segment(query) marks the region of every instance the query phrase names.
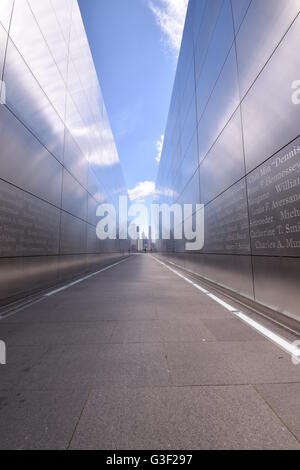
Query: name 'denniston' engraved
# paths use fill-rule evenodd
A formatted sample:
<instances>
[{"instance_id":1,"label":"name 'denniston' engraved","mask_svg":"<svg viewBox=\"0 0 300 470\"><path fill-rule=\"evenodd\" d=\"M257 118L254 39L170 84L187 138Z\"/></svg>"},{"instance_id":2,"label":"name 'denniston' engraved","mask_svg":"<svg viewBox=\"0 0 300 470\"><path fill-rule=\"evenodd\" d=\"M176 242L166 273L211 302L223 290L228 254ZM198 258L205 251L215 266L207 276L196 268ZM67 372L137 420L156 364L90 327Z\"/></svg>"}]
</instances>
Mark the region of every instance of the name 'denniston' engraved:
<instances>
[{"instance_id":1,"label":"name 'denniston' engraved","mask_svg":"<svg viewBox=\"0 0 300 470\"><path fill-rule=\"evenodd\" d=\"M300 154L300 146L294 146L294 149L289 151L288 153L281 157L276 157L275 162L274 161L276 167L280 166L281 164L285 163L299 154Z\"/></svg>"}]
</instances>

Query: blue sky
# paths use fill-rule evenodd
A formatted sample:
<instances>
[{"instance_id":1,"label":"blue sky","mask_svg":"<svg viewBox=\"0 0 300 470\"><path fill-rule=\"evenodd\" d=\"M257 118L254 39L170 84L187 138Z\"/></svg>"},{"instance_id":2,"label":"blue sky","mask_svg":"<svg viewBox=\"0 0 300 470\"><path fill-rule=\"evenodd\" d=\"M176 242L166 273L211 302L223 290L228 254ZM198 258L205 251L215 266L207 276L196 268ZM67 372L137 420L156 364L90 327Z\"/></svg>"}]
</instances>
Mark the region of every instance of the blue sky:
<instances>
[{"instance_id":1,"label":"blue sky","mask_svg":"<svg viewBox=\"0 0 300 470\"><path fill-rule=\"evenodd\" d=\"M79 0L80 7L113 132L130 196L133 201L150 200L157 174L159 156L167 118L187 4L187 0Z\"/></svg>"}]
</instances>

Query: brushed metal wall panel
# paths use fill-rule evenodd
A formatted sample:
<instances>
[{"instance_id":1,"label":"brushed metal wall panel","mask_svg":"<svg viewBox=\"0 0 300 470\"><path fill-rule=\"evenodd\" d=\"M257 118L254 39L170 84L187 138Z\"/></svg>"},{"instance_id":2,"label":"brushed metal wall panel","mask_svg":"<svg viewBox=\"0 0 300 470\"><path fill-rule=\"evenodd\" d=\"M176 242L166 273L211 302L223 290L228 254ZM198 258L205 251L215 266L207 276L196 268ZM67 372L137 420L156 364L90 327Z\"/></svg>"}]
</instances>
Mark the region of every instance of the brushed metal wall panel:
<instances>
[{"instance_id":1,"label":"brushed metal wall panel","mask_svg":"<svg viewBox=\"0 0 300 470\"><path fill-rule=\"evenodd\" d=\"M241 97L243 97L257 77L271 56L300 10L300 0L252 0L248 10L247 15L236 38L241 93Z\"/></svg>"},{"instance_id":2,"label":"brushed metal wall panel","mask_svg":"<svg viewBox=\"0 0 300 470\"><path fill-rule=\"evenodd\" d=\"M231 290L252 300L254 300L252 274L251 257L249 256L235 255L223 255L205 254L197 253L193 254L189 253L184 254L180 253L171 254L163 253L163 256L181 266L194 272L200 276L221 286Z\"/></svg>"},{"instance_id":3,"label":"brushed metal wall panel","mask_svg":"<svg viewBox=\"0 0 300 470\"><path fill-rule=\"evenodd\" d=\"M101 181L99 181L99 180L89 166L88 179L88 190L89 194L93 196L95 200L99 203L102 203L107 200L107 197L105 189Z\"/></svg>"},{"instance_id":4,"label":"brushed metal wall panel","mask_svg":"<svg viewBox=\"0 0 300 470\"><path fill-rule=\"evenodd\" d=\"M58 257L54 256L35 257L30 257L4 258L0 258L0 305L5 304L38 291L49 287L59 281L58 266Z\"/></svg>"},{"instance_id":5,"label":"brushed metal wall panel","mask_svg":"<svg viewBox=\"0 0 300 470\"><path fill-rule=\"evenodd\" d=\"M183 33L182 42L182 46L180 51L177 65L179 73L177 74L177 78L178 86L181 92L180 100L182 105L189 105L188 101L185 97L193 87L192 82L194 79L194 70L193 66L194 60L193 50L189 46L190 42L193 41L192 20L192 16L189 9L185 19L185 27Z\"/></svg>"},{"instance_id":6,"label":"brushed metal wall panel","mask_svg":"<svg viewBox=\"0 0 300 470\"><path fill-rule=\"evenodd\" d=\"M205 223L204 227L205 231L205 238L204 253L210 253L239 254L250 254L249 223L247 201L246 185L245 178L230 188L210 203L205 206Z\"/></svg>"},{"instance_id":7,"label":"brushed metal wall panel","mask_svg":"<svg viewBox=\"0 0 300 470\"><path fill-rule=\"evenodd\" d=\"M43 32L27 0L19 0L15 2L10 31L10 36L14 44L33 75L61 118L64 119L65 111L66 85L54 58L45 39ZM53 22L53 16L48 8L43 11L44 20L48 15L47 21L52 23L52 27L55 27L57 33L59 26L57 22ZM62 43L62 51L64 47L64 43ZM40 25L45 26L45 22Z\"/></svg>"},{"instance_id":8,"label":"brushed metal wall panel","mask_svg":"<svg viewBox=\"0 0 300 470\"><path fill-rule=\"evenodd\" d=\"M300 106L295 105L292 101L292 83L299 76L300 64L300 54L298 54L300 31L300 16L296 21L258 78L242 103L242 109L246 160L247 170L250 171L274 154L299 135L300 131Z\"/></svg>"},{"instance_id":9,"label":"brushed metal wall panel","mask_svg":"<svg viewBox=\"0 0 300 470\"><path fill-rule=\"evenodd\" d=\"M87 265L90 269L94 270L95 269L101 269L101 267L106 265L109 264L119 261L124 258L124 254L122 253L103 253L99 254L92 254L94 255L87 254Z\"/></svg>"},{"instance_id":10,"label":"brushed metal wall panel","mask_svg":"<svg viewBox=\"0 0 300 470\"><path fill-rule=\"evenodd\" d=\"M232 46L234 38L234 33L230 0L226 0L223 5L219 15L217 23L204 61L197 82L197 103L198 121L199 121L204 111L210 96L217 81L219 75L225 62L227 56Z\"/></svg>"},{"instance_id":11,"label":"brushed metal wall panel","mask_svg":"<svg viewBox=\"0 0 300 470\"><path fill-rule=\"evenodd\" d=\"M67 281L71 278L86 273L89 269L87 263L87 254L80 254L76 255L72 254L68 255L62 255L58 258L58 263L59 277L60 281Z\"/></svg>"},{"instance_id":12,"label":"brushed metal wall panel","mask_svg":"<svg viewBox=\"0 0 300 470\"><path fill-rule=\"evenodd\" d=\"M231 0L232 4L233 17L234 19L235 32L238 32L239 29L243 20L244 20L246 13L247 15L247 10L252 0Z\"/></svg>"},{"instance_id":13,"label":"brushed metal wall panel","mask_svg":"<svg viewBox=\"0 0 300 470\"><path fill-rule=\"evenodd\" d=\"M300 107L292 102L292 83L299 78L300 62L299 48L300 26L300 0L234 0L228 1L190 0L177 73L175 79L157 182L156 202L197 202L199 187L196 176L200 177L200 200L205 203L205 249L201 253L184 252L184 244L179 241L162 241L156 247L162 256L198 273L200 276L271 308L299 319L299 299L297 283L299 277L300 231L300 139ZM189 178L196 163L195 152L177 151L182 139L187 142L194 129L192 119L188 120L189 101L191 97L189 81L192 76L188 62L194 47L195 62L198 133L198 161L200 165L195 177ZM236 33L236 45L232 40Z\"/></svg>"},{"instance_id":14,"label":"brushed metal wall panel","mask_svg":"<svg viewBox=\"0 0 300 470\"><path fill-rule=\"evenodd\" d=\"M198 147L197 134L197 130L195 129L194 133L191 140L188 148L184 156L182 161L180 171L179 169L178 174L181 178L181 184L176 185L176 191L180 194L183 189L192 176L195 172L198 167L199 163L198 158Z\"/></svg>"},{"instance_id":15,"label":"brushed metal wall panel","mask_svg":"<svg viewBox=\"0 0 300 470\"><path fill-rule=\"evenodd\" d=\"M63 211L62 210L61 219L61 229L60 252L63 254L81 254L86 253L87 231L86 222L83 221Z\"/></svg>"},{"instance_id":16,"label":"brushed metal wall panel","mask_svg":"<svg viewBox=\"0 0 300 470\"><path fill-rule=\"evenodd\" d=\"M89 195L88 196L88 217L87 219L88 223L96 227L97 223L98 223L99 219L96 215L97 208L99 204L94 198Z\"/></svg>"},{"instance_id":17,"label":"brushed metal wall panel","mask_svg":"<svg viewBox=\"0 0 300 470\"><path fill-rule=\"evenodd\" d=\"M54 156L60 160L62 159L64 132L64 125L47 97L34 76L13 44L11 40L9 40L5 66L4 73L4 81L6 82L7 100L7 105L32 132L47 148Z\"/></svg>"},{"instance_id":18,"label":"brushed metal wall panel","mask_svg":"<svg viewBox=\"0 0 300 470\"><path fill-rule=\"evenodd\" d=\"M17 0L12 18L4 73L7 95L7 107L0 105L0 138L1 142L0 163L0 240L0 303L2 304L82 273L103 262L104 258L93 254L88 257L86 253L105 252L106 260L119 257L121 248L118 240L106 244L96 239L95 226L88 224L87 220L96 225L95 209L97 204L105 201L116 203L119 195L127 192L117 152L79 8L76 0ZM2 65L13 0L0 0L0 76L2 79Z\"/></svg>"},{"instance_id":19,"label":"brushed metal wall panel","mask_svg":"<svg viewBox=\"0 0 300 470\"><path fill-rule=\"evenodd\" d=\"M63 182L62 204L62 208L67 211L76 216L86 221L87 219L87 214L88 194L84 188L78 183L68 171L64 169Z\"/></svg>"},{"instance_id":20,"label":"brushed metal wall panel","mask_svg":"<svg viewBox=\"0 0 300 470\"><path fill-rule=\"evenodd\" d=\"M100 240L97 238L96 231L95 227L91 225L87 224L87 253L95 253L99 252L101 247L100 244Z\"/></svg>"},{"instance_id":21,"label":"brushed metal wall panel","mask_svg":"<svg viewBox=\"0 0 300 470\"><path fill-rule=\"evenodd\" d=\"M248 186L251 229L252 251L255 255L292 256L300 256L300 196L299 192L300 184L300 137L287 147L286 147L247 176Z\"/></svg>"},{"instance_id":22,"label":"brushed metal wall panel","mask_svg":"<svg viewBox=\"0 0 300 470\"><path fill-rule=\"evenodd\" d=\"M63 0L65 1L57 0L51 0L52 5L59 23L64 39L68 45L69 43L70 33L72 18L72 11L74 7L74 0Z\"/></svg>"},{"instance_id":23,"label":"brushed metal wall panel","mask_svg":"<svg viewBox=\"0 0 300 470\"><path fill-rule=\"evenodd\" d=\"M245 175L245 170L243 150L240 109L238 109L225 128L218 139L201 164L201 169L200 173L201 181L201 194L202 202L206 203L210 201Z\"/></svg>"},{"instance_id":24,"label":"brushed metal wall panel","mask_svg":"<svg viewBox=\"0 0 300 470\"><path fill-rule=\"evenodd\" d=\"M232 290L250 299L254 299L253 288L251 257L249 256L235 255L227 255L202 254L194 256L196 260L198 256L203 257L201 270L203 269L207 279L214 282L219 285Z\"/></svg>"},{"instance_id":25,"label":"brushed metal wall panel","mask_svg":"<svg viewBox=\"0 0 300 470\"><path fill-rule=\"evenodd\" d=\"M186 185L182 193L179 197L177 201L180 205L187 204L196 204L200 202L199 180L199 170L197 170Z\"/></svg>"},{"instance_id":26,"label":"brushed metal wall panel","mask_svg":"<svg viewBox=\"0 0 300 470\"><path fill-rule=\"evenodd\" d=\"M5 257L13 256L46 255L58 254L59 238L60 210L21 190L1 180L0 181L0 256Z\"/></svg>"},{"instance_id":27,"label":"brushed metal wall panel","mask_svg":"<svg viewBox=\"0 0 300 470\"><path fill-rule=\"evenodd\" d=\"M84 188L88 189L88 162L81 150L70 133L71 132L66 131L65 138L64 161L64 165L81 184Z\"/></svg>"},{"instance_id":28,"label":"brushed metal wall panel","mask_svg":"<svg viewBox=\"0 0 300 470\"><path fill-rule=\"evenodd\" d=\"M181 93L179 97L180 105L181 125L184 126L186 122L186 118L190 108L193 98L195 94L195 79L194 66L193 55L191 54L192 50L189 47L189 55L190 53L189 61L186 65L186 68L179 67L180 76L182 85L181 86Z\"/></svg>"},{"instance_id":29,"label":"brushed metal wall panel","mask_svg":"<svg viewBox=\"0 0 300 470\"><path fill-rule=\"evenodd\" d=\"M3 26L8 32L11 17L12 9L14 1L15 0L1 0L0 5L0 24L1 22Z\"/></svg>"},{"instance_id":30,"label":"brushed metal wall panel","mask_svg":"<svg viewBox=\"0 0 300 470\"><path fill-rule=\"evenodd\" d=\"M223 4L223 0L219 0L211 1L207 0L202 11L201 5L196 7L201 11L195 13L198 19L194 18L194 29L195 51L195 62L196 80L198 81L205 58L220 14Z\"/></svg>"},{"instance_id":31,"label":"brushed metal wall panel","mask_svg":"<svg viewBox=\"0 0 300 470\"><path fill-rule=\"evenodd\" d=\"M7 33L0 23L0 80L2 80L3 68L4 59L6 46L7 42L7 37L8 37Z\"/></svg>"},{"instance_id":32,"label":"brushed metal wall panel","mask_svg":"<svg viewBox=\"0 0 300 470\"><path fill-rule=\"evenodd\" d=\"M205 111L198 125L199 155L200 160L202 160L232 116L239 104L239 96L237 74L237 69L235 51L233 47L229 54L221 74L208 103Z\"/></svg>"},{"instance_id":33,"label":"brushed metal wall panel","mask_svg":"<svg viewBox=\"0 0 300 470\"><path fill-rule=\"evenodd\" d=\"M30 132L15 117L5 106L0 106L0 139L1 143L0 162L0 177L29 192L59 207L61 202L62 166Z\"/></svg>"},{"instance_id":34,"label":"brushed metal wall panel","mask_svg":"<svg viewBox=\"0 0 300 470\"><path fill-rule=\"evenodd\" d=\"M273 257L255 256L253 259L254 281L255 287L255 300L260 303L266 306L300 321L300 314L299 310L300 300L299 288L300 268L299 258L279 257Z\"/></svg>"},{"instance_id":35,"label":"brushed metal wall panel","mask_svg":"<svg viewBox=\"0 0 300 470\"><path fill-rule=\"evenodd\" d=\"M195 98L195 94L193 94L190 104L190 106L187 112L184 122L182 126L181 143L181 152L184 156L191 142L191 140L195 132L197 126L196 103Z\"/></svg>"},{"instance_id":36,"label":"brushed metal wall panel","mask_svg":"<svg viewBox=\"0 0 300 470\"><path fill-rule=\"evenodd\" d=\"M45 39L48 48L63 79L67 83L68 54L68 47L63 35L59 22L57 13L51 4L52 0L28 0L28 2L38 25ZM60 2L61 8L66 4L65 1ZM53 84L53 90L56 86L56 83Z\"/></svg>"}]
</instances>

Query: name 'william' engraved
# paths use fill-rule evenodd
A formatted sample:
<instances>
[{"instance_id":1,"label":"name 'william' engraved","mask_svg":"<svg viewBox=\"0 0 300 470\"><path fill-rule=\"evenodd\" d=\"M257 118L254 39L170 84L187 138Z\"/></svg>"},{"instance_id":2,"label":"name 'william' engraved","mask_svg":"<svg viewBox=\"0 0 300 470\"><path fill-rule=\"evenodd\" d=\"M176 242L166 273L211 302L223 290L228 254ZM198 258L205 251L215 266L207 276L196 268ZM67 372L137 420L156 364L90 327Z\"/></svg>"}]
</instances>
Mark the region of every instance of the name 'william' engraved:
<instances>
[{"instance_id":1,"label":"name 'william' engraved","mask_svg":"<svg viewBox=\"0 0 300 470\"><path fill-rule=\"evenodd\" d=\"M300 185L300 177L297 178L292 180L285 181L275 186L275 188L278 194L279 193L284 192L294 188Z\"/></svg>"}]
</instances>

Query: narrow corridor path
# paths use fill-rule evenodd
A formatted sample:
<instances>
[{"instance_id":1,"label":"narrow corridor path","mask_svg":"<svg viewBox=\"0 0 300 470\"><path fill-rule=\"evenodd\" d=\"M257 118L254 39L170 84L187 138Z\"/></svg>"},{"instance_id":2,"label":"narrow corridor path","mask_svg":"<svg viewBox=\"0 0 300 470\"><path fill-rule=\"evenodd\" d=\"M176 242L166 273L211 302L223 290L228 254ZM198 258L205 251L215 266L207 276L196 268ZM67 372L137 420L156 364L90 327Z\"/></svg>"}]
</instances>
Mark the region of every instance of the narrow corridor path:
<instances>
[{"instance_id":1,"label":"narrow corridor path","mask_svg":"<svg viewBox=\"0 0 300 470\"><path fill-rule=\"evenodd\" d=\"M0 448L33 449L209 449L300 448L300 366L293 365L290 356L234 316L220 305L157 262L149 255L136 255L109 269L1 320L0 325L0 338L7 343L7 366L0 366Z\"/></svg>"}]
</instances>

